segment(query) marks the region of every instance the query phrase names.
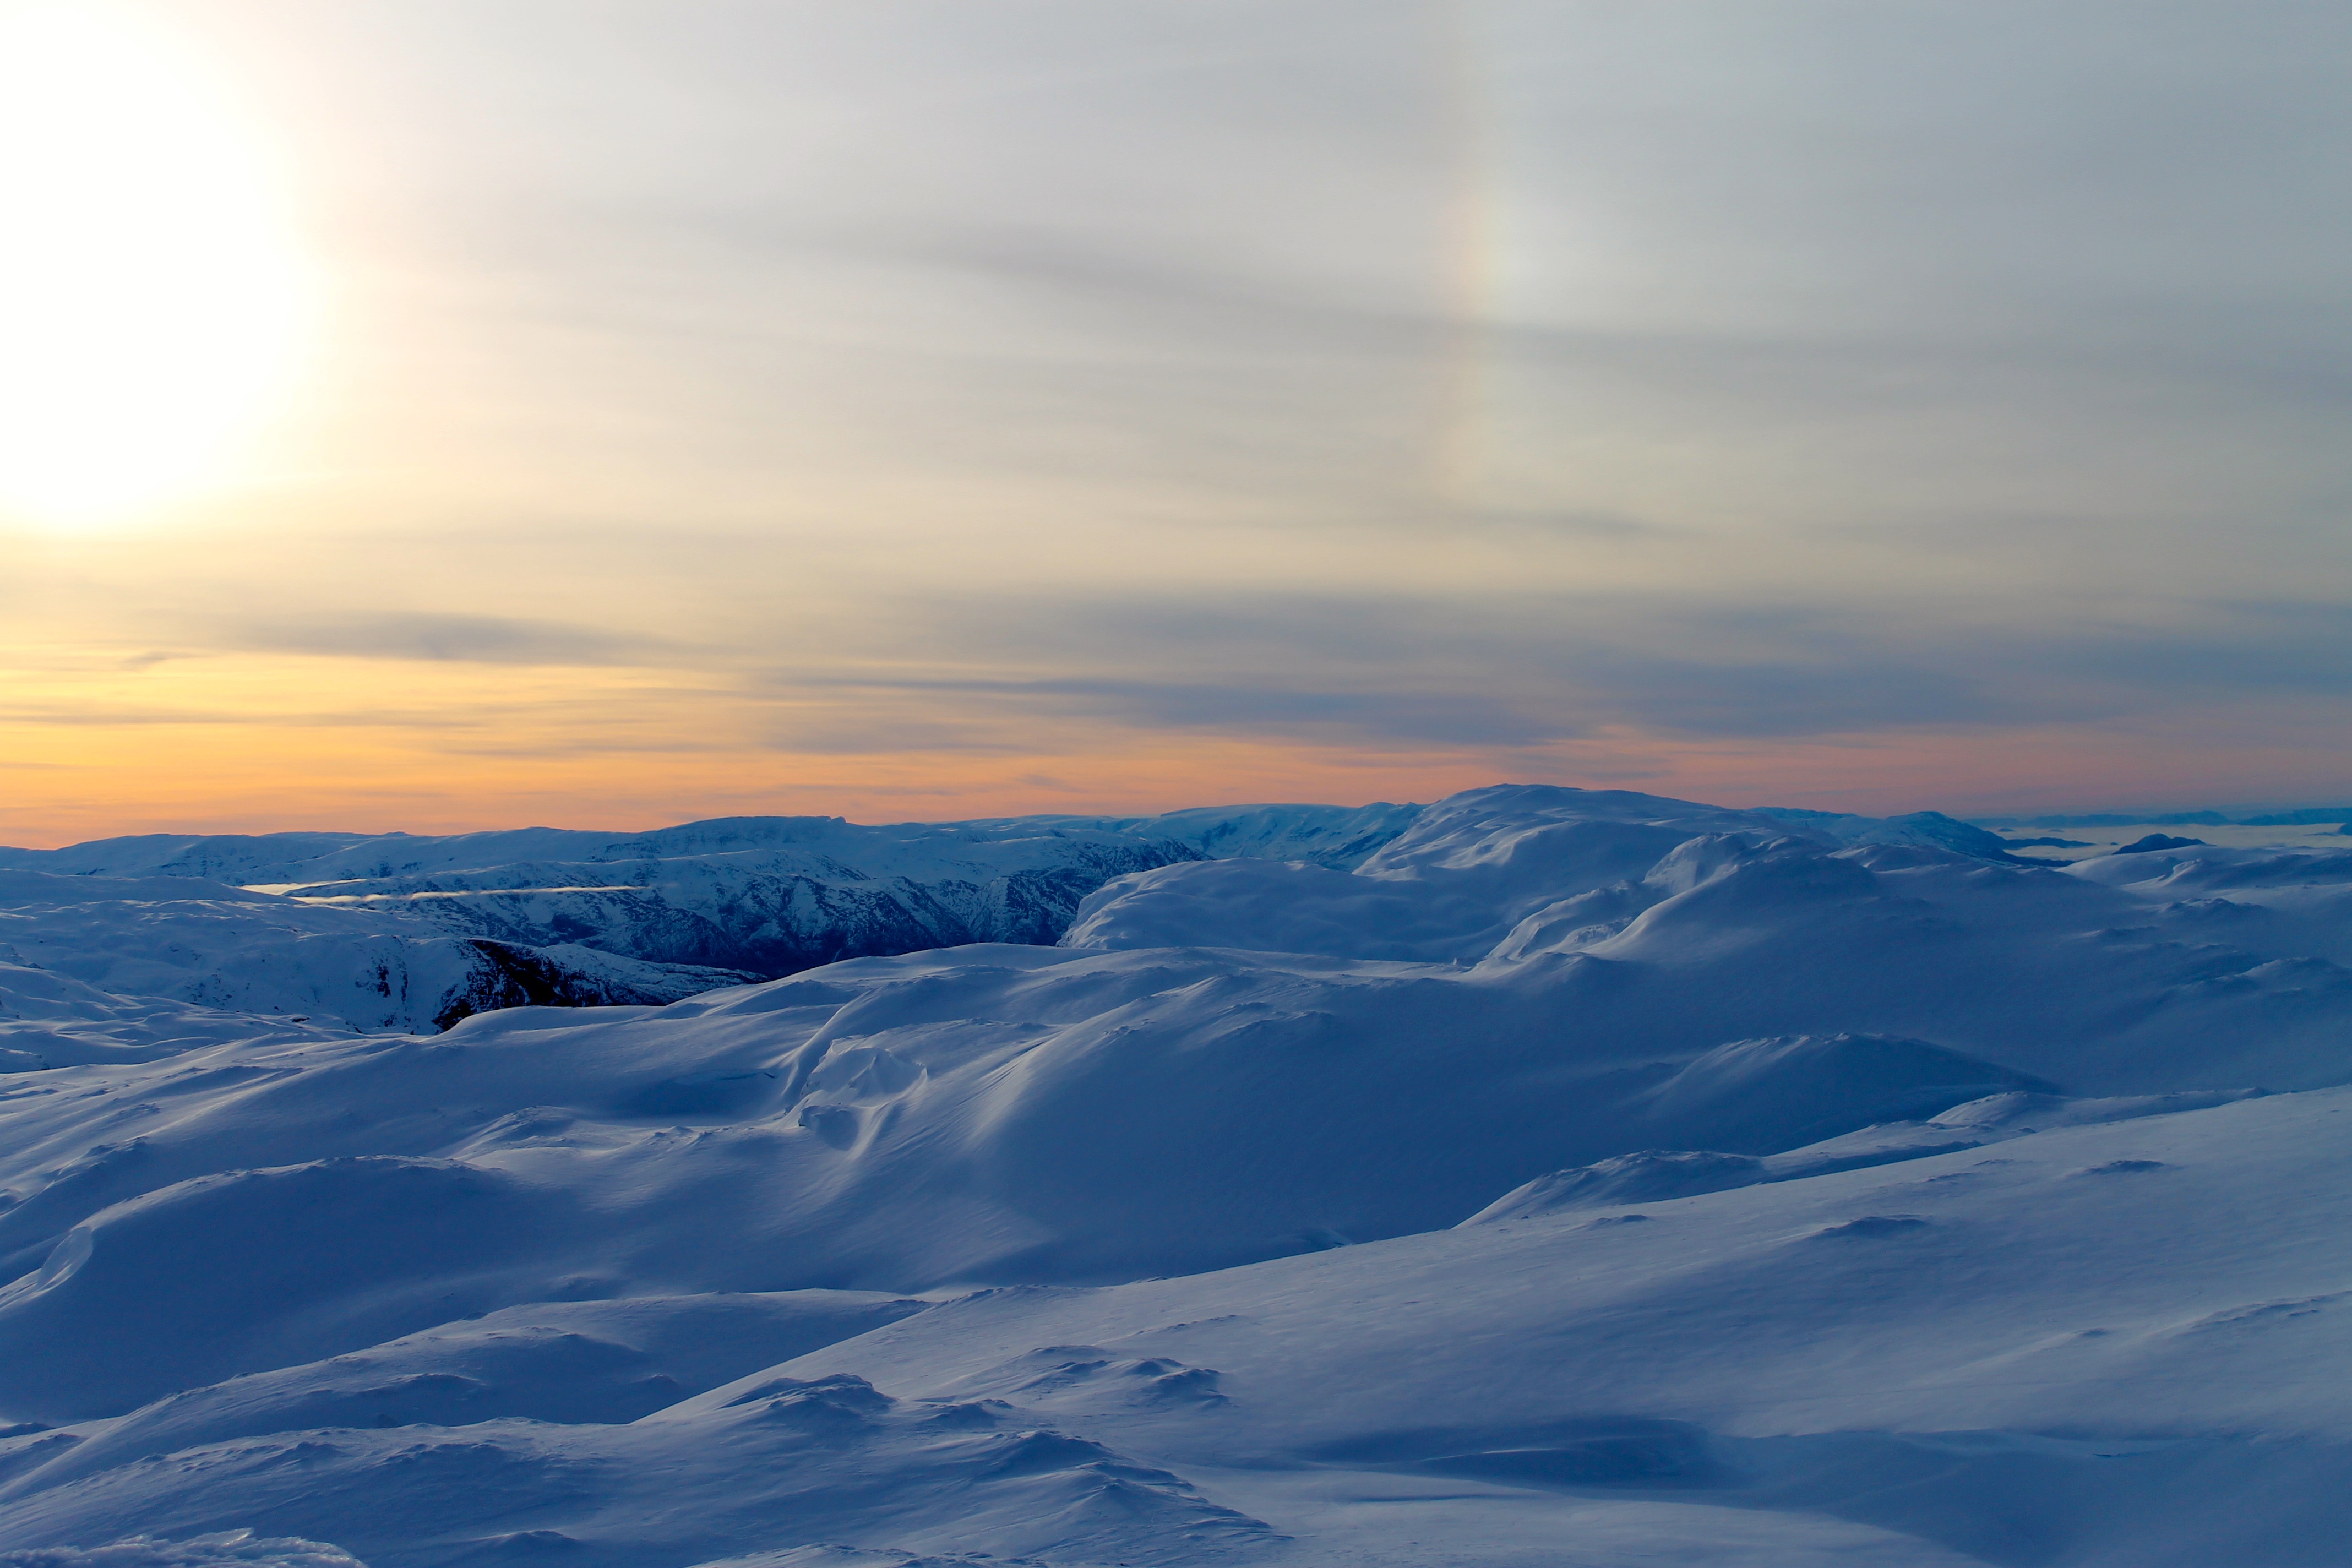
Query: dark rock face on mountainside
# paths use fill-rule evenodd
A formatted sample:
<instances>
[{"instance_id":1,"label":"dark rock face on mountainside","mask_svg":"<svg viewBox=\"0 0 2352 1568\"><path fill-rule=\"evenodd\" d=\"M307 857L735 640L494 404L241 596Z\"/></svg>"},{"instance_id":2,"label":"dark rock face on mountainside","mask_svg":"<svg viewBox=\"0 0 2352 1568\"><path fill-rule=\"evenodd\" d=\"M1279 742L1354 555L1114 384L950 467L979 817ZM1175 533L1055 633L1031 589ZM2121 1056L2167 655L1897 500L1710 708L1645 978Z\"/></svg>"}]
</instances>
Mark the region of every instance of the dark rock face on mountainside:
<instances>
[{"instance_id":1,"label":"dark rock face on mountainside","mask_svg":"<svg viewBox=\"0 0 2352 1568\"><path fill-rule=\"evenodd\" d=\"M328 884L295 889L295 895L362 909L404 912L444 931L522 945L574 944L658 963L715 966L772 978L849 957L876 956L988 942L1049 945L1058 939L1085 897L1116 877L1200 858L1177 842L1108 842L1074 838L1051 838L1021 847L1024 857L1046 863L1002 868L988 863L925 866L899 875L876 875L841 860L820 864L760 852L637 860L509 866Z\"/></svg>"},{"instance_id":2,"label":"dark rock face on mountainside","mask_svg":"<svg viewBox=\"0 0 2352 1568\"><path fill-rule=\"evenodd\" d=\"M478 956L464 978L442 993L431 1023L443 1030L475 1014L519 1006L660 1005L709 990L758 981L758 974L713 967L618 961L592 950L562 945L539 947L477 938L465 944Z\"/></svg>"}]
</instances>

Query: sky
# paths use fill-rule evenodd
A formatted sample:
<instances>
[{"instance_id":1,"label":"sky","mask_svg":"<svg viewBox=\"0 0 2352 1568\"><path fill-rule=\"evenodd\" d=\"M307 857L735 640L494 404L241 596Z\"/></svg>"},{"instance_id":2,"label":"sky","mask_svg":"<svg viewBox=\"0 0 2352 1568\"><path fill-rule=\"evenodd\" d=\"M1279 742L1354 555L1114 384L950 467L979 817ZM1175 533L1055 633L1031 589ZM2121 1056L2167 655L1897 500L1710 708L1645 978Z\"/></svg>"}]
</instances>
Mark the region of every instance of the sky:
<instances>
[{"instance_id":1,"label":"sky","mask_svg":"<svg viewBox=\"0 0 2352 1568\"><path fill-rule=\"evenodd\" d=\"M41 846L128 831L612 826L772 811L887 821L1276 800L1423 800L1498 779L1634 788L1730 804L1972 813L2334 802L2352 792L2352 95L2341 90L2352 12L2323 4L1678 0L0 0L0 842Z\"/></svg>"}]
</instances>

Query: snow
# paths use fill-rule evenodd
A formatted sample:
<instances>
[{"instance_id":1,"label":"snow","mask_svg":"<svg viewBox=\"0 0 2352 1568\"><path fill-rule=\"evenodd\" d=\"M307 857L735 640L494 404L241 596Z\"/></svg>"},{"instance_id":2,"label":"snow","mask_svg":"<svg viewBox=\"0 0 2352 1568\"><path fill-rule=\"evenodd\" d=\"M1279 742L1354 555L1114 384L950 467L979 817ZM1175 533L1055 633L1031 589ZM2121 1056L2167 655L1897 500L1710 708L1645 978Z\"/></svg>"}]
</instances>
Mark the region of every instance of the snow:
<instances>
[{"instance_id":1,"label":"snow","mask_svg":"<svg viewBox=\"0 0 2352 1568\"><path fill-rule=\"evenodd\" d=\"M0 961L0 1075L109 1061L144 1061L200 1047L266 1037L314 1038L327 1032L306 1019L277 1019L191 1005L168 998L117 995L49 969Z\"/></svg>"},{"instance_id":2,"label":"snow","mask_svg":"<svg viewBox=\"0 0 2352 1568\"><path fill-rule=\"evenodd\" d=\"M6 1047L52 1062L0 1079L0 1563L446 1564L549 1559L611 1568L939 1563L1335 1564L2315 1564L2337 1562L2352 1490L2351 1279L2349 856L2200 846L2050 866L1633 794L1509 786L1441 801L1353 867L1237 858L1147 865L1089 893L1061 947L998 942L849 960L657 1006L507 1007L415 1037L125 995L48 969L0 966ZM105 880L169 932L178 902L291 921L377 913L252 893L123 861ZM125 934L103 948L108 977L172 973ZM1304 818L1343 845L1364 823ZM1265 816L1227 838L1277 842Z\"/></svg>"},{"instance_id":3,"label":"snow","mask_svg":"<svg viewBox=\"0 0 2352 1568\"><path fill-rule=\"evenodd\" d=\"M22 1487L43 1488L147 1458L234 1438L325 1426L460 1426L511 1416L560 1424L626 1423L794 1356L926 1310L931 1303L860 1292L799 1291L535 1303L447 1324L328 1360L282 1367L173 1394L98 1427L36 1471L18 1470Z\"/></svg>"},{"instance_id":4,"label":"snow","mask_svg":"<svg viewBox=\"0 0 2352 1568\"><path fill-rule=\"evenodd\" d=\"M354 1030L429 1031L472 1013L531 1000L657 1004L756 977L717 967L655 963L563 943L532 948L453 935L405 911L363 912L180 877L119 878L0 869L0 954L117 995L160 997L215 1009L281 1015Z\"/></svg>"},{"instance_id":5,"label":"snow","mask_svg":"<svg viewBox=\"0 0 2352 1568\"><path fill-rule=\"evenodd\" d=\"M0 950L112 992L326 1020L364 1031L430 1032L472 1013L526 1003L658 1004L741 981L779 976L845 956L895 953L982 941L1052 943L1082 898L1113 876L1204 855L1292 855L1351 867L1418 816L1420 806L1276 806L1223 808L1139 818L1038 817L960 824L863 826L827 817L721 819L632 836L540 828L433 837L400 835L138 836L46 851L0 850Z\"/></svg>"},{"instance_id":6,"label":"snow","mask_svg":"<svg viewBox=\"0 0 2352 1568\"><path fill-rule=\"evenodd\" d=\"M356 1560L334 1547L294 1538L259 1538L242 1529L177 1542L159 1542L148 1537L136 1537L96 1549L54 1548L0 1553L0 1563L8 1568L224 1568L232 1564L248 1564L257 1568L359 1568Z\"/></svg>"},{"instance_id":7,"label":"snow","mask_svg":"<svg viewBox=\"0 0 2352 1568\"><path fill-rule=\"evenodd\" d=\"M1008 824L1023 822L1072 827L1093 827L1178 840L1210 858L1248 858L1306 862L1342 871L1355 869L1370 856L1414 825L1424 809L1422 805L1376 803L1356 809L1295 804L1186 809L1150 817L1109 818L1066 817L1008 819Z\"/></svg>"}]
</instances>

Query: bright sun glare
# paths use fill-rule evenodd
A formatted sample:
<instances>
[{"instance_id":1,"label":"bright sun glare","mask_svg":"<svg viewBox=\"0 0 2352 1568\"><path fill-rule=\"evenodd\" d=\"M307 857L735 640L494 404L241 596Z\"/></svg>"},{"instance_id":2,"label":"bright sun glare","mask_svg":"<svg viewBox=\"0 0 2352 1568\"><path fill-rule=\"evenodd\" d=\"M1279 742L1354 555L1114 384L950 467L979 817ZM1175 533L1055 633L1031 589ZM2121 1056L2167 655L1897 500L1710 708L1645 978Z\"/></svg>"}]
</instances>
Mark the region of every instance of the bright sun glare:
<instances>
[{"instance_id":1,"label":"bright sun glare","mask_svg":"<svg viewBox=\"0 0 2352 1568\"><path fill-rule=\"evenodd\" d=\"M89 0L0 0L0 519L68 526L119 519L223 478L228 461L282 393L309 314L307 274L267 147L186 47L133 13Z\"/></svg>"}]
</instances>

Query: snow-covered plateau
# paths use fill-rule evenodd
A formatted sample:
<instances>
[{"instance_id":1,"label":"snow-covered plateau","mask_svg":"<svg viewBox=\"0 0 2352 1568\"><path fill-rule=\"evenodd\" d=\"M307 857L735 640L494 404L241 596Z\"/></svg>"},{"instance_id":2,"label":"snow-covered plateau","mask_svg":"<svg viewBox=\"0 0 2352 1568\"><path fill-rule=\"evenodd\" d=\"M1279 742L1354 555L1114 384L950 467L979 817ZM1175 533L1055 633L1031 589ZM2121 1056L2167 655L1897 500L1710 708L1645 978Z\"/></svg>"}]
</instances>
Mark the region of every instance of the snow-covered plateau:
<instances>
[{"instance_id":1,"label":"snow-covered plateau","mask_svg":"<svg viewBox=\"0 0 2352 1568\"><path fill-rule=\"evenodd\" d=\"M9 1568L432 1568L548 1562L593 1568L888 1568L1033 1564L2158 1568L2339 1564L2352 1521L2352 850L2188 845L2036 866L1932 814L1889 822L1737 811L1629 793L1506 785L1420 807L1283 808L893 828L758 818L647 834L125 840L1 858L0 1279L0 1558ZM478 1005L438 1034L427 1011L487 944L571 1004L550 973L590 975L629 1005ZM409 978L410 1011L331 1005L367 961Z\"/></svg>"}]
</instances>

